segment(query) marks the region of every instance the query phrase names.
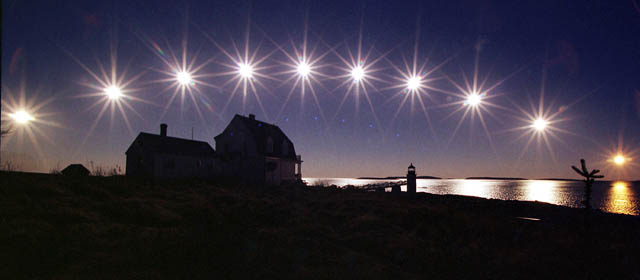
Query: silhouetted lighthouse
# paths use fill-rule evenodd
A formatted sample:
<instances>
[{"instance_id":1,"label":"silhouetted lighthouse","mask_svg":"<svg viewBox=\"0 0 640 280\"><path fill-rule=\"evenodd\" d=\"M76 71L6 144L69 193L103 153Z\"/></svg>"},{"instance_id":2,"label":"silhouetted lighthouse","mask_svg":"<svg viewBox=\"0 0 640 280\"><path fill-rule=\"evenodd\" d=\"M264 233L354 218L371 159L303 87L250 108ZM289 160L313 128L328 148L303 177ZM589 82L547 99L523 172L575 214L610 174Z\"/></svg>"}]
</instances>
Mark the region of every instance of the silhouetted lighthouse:
<instances>
[{"instance_id":1,"label":"silhouetted lighthouse","mask_svg":"<svg viewBox=\"0 0 640 280\"><path fill-rule=\"evenodd\" d=\"M416 193L416 175L415 168L412 163L411 164L408 168L407 179L407 193Z\"/></svg>"}]
</instances>

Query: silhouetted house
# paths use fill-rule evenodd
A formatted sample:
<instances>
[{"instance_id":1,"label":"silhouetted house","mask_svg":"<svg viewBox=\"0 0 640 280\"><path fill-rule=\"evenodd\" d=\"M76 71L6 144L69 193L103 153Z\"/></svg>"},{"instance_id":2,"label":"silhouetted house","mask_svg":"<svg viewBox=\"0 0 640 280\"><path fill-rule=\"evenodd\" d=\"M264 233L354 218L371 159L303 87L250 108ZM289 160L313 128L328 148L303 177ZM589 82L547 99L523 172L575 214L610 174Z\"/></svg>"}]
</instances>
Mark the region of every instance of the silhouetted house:
<instances>
[{"instance_id":1,"label":"silhouetted house","mask_svg":"<svg viewBox=\"0 0 640 280\"><path fill-rule=\"evenodd\" d=\"M167 124L161 124L161 131L159 135L142 132L137 136L126 152L126 176L146 176L172 178L185 177L213 177L217 171L215 152L213 148L207 143L202 141L197 141L167 136Z\"/></svg>"},{"instance_id":2,"label":"silhouetted house","mask_svg":"<svg viewBox=\"0 0 640 280\"><path fill-rule=\"evenodd\" d=\"M220 160L223 176L239 178L254 183L279 184L301 180L301 157L297 155L293 144L278 126L264 122L256 120L255 115L251 114L247 117L236 114L222 133L214 137L216 144L217 155Z\"/></svg>"},{"instance_id":3,"label":"silhouetted house","mask_svg":"<svg viewBox=\"0 0 640 280\"><path fill-rule=\"evenodd\" d=\"M91 172L81 164L71 164L65 168L60 173L66 176L88 176Z\"/></svg>"}]
</instances>

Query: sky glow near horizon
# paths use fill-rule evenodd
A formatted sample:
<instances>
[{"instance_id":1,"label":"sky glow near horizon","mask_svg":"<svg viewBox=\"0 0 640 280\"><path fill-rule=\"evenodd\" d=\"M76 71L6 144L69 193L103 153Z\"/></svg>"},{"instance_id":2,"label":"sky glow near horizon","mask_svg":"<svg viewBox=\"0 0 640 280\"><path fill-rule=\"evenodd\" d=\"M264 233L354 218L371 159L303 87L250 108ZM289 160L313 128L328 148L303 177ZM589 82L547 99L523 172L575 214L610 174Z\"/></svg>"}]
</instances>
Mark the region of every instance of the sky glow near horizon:
<instances>
[{"instance_id":1,"label":"sky glow near horizon","mask_svg":"<svg viewBox=\"0 0 640 280\"><path fill-rule=\"evenodd\" d=\"M640 44L633 41L630 46L613 43L607 47L621 52L609 62L590 58L607 52L604 47L586 45L588 31L569 23L561 37L544 35L554 26L538 23L527 33L535 40L524 40L512 33L530 26L524 21L539 9L554 8L549 21L567 20L564 16L572 8L549 2L530 4L522 22L506 12L514 8L490 2L464 10L476 20L469 23L454 22L455 9L416 2L381 3L361 2L328 2L324 5L262 1L240 6L194 2L174 10L165 2L146 12L124 1L113 6L85 3L76 13L44 4L35 8L23 3L5 4L2 80L2 117L12 117L26 100L38 106L36 114L46 114L48 123L29 123L39 134L16 133L2 140L2 152L42 160L33 168L44 172L57 163L91 162L124 166L124 152L139 131L158 133L160 122L169 123L169 135L190 139L192 127L196 138L214 144L213 137L222 131L234 114L255 114L258 119L281 126L305 161L304 176L323 177L391 176L405 174L407 163L414 162L420 175L447 177L489 176L526 177L575 177L569 167L584 157L610 179L640 179L640 173L634 161L640 145L640 84L627 77L640 72L640 67L629 63L640 55L631 51ZM604 37L615 31L623 40L640 34L640 15L630 8L609 8L624 15L594 35ZM19 15L41 15L42 19L27 24ZM39 38L40 28L51 31L48 38ZM591 6L576 11L589 16ZM634 26L623 31L617 27L630 24ZM210 12L219 20L211 25ZM48 8L59 13L43 15ZM355 18L347 13L349 9L357 11ZM73 34L69 40L63 40L63 34ZM48 27L48 22L57 22L58 27ZM333 11L331 19L320 16ZM464 6L469 2L462 1L452 6ZM492 14L496 22L484 18Z\"/></svg>"}]
</instances>

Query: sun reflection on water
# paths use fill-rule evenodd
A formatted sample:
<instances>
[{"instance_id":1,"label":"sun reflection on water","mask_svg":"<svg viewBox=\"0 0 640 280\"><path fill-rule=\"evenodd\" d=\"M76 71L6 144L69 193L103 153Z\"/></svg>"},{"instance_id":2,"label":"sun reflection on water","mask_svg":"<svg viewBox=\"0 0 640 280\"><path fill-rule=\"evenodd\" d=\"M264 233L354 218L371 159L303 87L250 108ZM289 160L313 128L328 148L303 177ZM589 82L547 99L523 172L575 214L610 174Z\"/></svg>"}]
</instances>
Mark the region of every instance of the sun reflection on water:
<instances>
[{"instance_id":1,"label":"sun reflection on water","mask_svg":"<svg viewBox=\"0 0 640 280\"><path fill-rule=\"evenodd\" d=\"M558 200L556 196L558 184L554 181L532 180L531 181L527 181L525 190L526 190L525 196L524 200L545 202L549 203L558 204Z\"/></svg>"},{"instance_id":2,"label":"sun reflection on water","mask_svg":"<svg viewBox=\"0 0 640 280\"><path fill-rule=\"evenodd\" d=\"M449 194L471 196L493 199L529 201L537 201L577 208L584 207L580 202L584 199L584 186L582 181L542 180L501 180L463 179L417 179L417 192L445 195ZM608 212L635 215L640 215L640 192L635 191L638 187L635 183L620 181L613 182L599 181L594 184L592 196L592 205L597 208ZM343 178L303 178L311 185L320 185L327 186L332 185L343 186L348 185L359 186L394 181L398 180L378 180ZM406 191L406 186L402 186L402 192Z\"/></svg>"},{"instance_id":3,"label":"sun reflection on water","mask_svg":"<svg viewBox=\"0 0 640 280\"><path fill-rule=\"evenodd\" d=\"M480 197L488 197L487 193L489 189L491 182L484 180L458 180L455 185L455 193L463 195L473 196Z\"/></svg>"},{"instance_id":4,"label":"sun reflection on water","mask_svg":"<svg viewBox=\"0 0 640 280\"><path fill-rule=\"evenodd\" d=\"M629 198L632 197L633 191L628 182L617 181L612 183L608 193L609 197L606 206L606 211L610 212L626 214L637 214Z\"/></svg>"}]
</instances>

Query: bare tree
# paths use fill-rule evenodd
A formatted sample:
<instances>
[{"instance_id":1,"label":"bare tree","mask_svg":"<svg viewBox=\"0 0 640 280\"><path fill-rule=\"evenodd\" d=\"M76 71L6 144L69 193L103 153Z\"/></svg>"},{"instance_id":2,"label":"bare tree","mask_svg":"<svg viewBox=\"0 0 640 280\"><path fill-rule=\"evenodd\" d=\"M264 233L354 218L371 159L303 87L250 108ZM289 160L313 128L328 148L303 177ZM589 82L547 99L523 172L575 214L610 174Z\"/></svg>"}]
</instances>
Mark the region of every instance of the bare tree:
<instances>
[{"instance_id":1,"label":"bare tree","mask_svg":"<svg viewBox=\"0 0 640 280\"><path fill-rule=\"evenodd\" d=\"M9 122L3 120L0 125L0 136L3 137L13 132L12 127L10 124L6 124Z\"/></svg>"},{"instance_id":2,"label":"bare tree","mask_svg":"<svg viewBox=\"0 0 640 280\"><path fill-rule=\"evenodd\" d=\"M0 148L1 146L2 141L1 139L5 137L7 135L13 132L12 126L11 125L8 121L2 120L0 123ZM0 163L1 161L1 154L0 156Z\"/></svg>"}]
</instances>

